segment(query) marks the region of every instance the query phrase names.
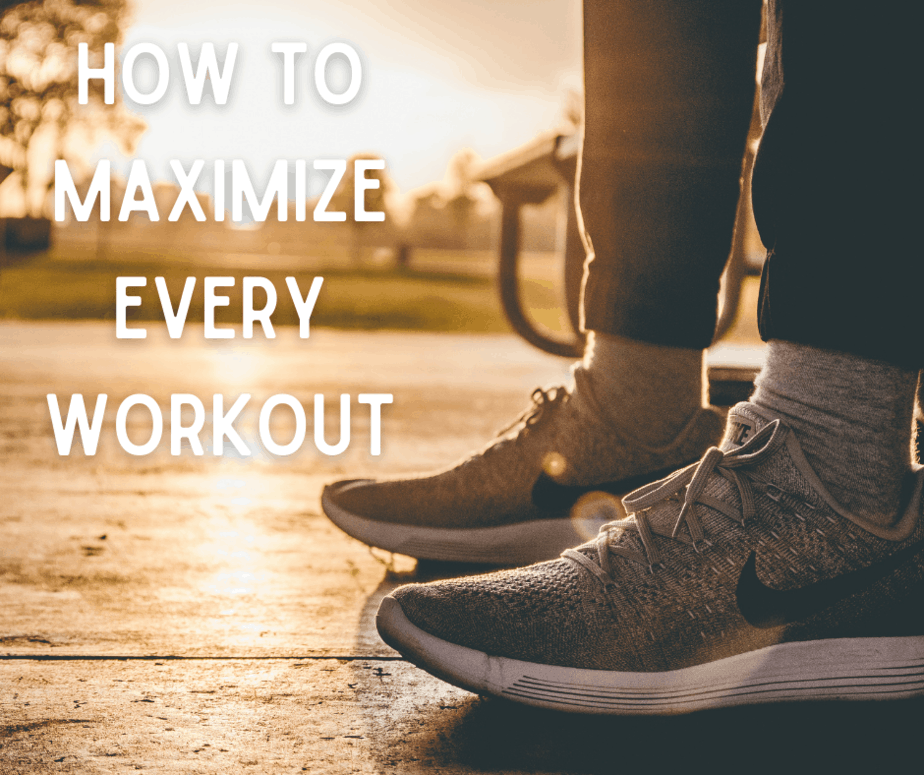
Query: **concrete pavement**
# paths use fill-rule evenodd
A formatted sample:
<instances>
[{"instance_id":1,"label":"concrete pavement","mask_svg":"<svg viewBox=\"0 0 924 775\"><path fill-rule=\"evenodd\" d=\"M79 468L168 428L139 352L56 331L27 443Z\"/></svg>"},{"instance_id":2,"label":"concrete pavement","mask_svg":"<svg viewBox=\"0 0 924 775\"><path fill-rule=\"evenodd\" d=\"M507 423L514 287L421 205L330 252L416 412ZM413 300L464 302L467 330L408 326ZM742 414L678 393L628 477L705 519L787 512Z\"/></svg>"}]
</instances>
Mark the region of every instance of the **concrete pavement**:
<instances>
[{"instance_id":1,"label":"concrete pavement","mask_svg":"<svg viewBox=\"0 0 924 775\"><path fill-rule=\"evenodd\" d=\"M457 691L409 665L378 640L372 622L379 599L397 584L473 570L374 553L336 530L320 513L318 499L322 483L347 475L374 475L427 468L450 462L482 443L519 410L533 386L566 380L567 363L533 351L514 338L317 331L305 342L288 329L275 341L205 342L196 330L177 344L158 331L143 342L116 341L112 324L6 323L0 328L0 773L108 773L144 770L161 773L598 772L707 768L888 766L920 760L916 744L924 704L780 705L662 719L593 718L533 710ZM325 457L309 446L289 458L171 455L166 445L150 456L130 457L118 446L113 428L118 400L142 391L167 408L171 393L251 395L257 400L285 391L309 404L313 393L391 392L395 403L383 408L383 456L368 454L368 419L355 417L351 447L340 457ZM57 455L45 395L111 395L97 455ZM129 431L143 438L146 424L135 415Z\"/></svg>"}]
</instances>

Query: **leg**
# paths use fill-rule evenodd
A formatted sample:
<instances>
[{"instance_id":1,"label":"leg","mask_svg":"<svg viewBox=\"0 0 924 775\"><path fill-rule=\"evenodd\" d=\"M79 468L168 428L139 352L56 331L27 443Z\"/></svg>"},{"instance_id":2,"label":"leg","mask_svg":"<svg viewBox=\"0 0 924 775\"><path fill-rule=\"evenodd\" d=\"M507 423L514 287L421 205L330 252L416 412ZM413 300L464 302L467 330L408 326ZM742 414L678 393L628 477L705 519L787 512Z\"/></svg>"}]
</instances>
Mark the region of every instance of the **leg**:
<instances>
[{"instance_id":1,"label":"leg","mask_svg":"<svg viewBox=\"0 0 924 775\"><path fill-rule=\"evenodd\" d=\"M586 5L587 126L580 185L582 208L595 247L584 286L585 326L594 333L584 362L575 369L575 384L568 390L536 391L536 404L488 449L444 471L407 480L341 482L325 489L322 503L328 516L346 531L367 543L419 557L523 564L551 557L592 533L605 519L595 510L571 512L581 495L593 490L619 494L692 461L721 436L722 417L703 406L703 349L710 343L715 325L718 279L729 250L743 152L753 98L759 7L757 0L667 1L645 3L593 1ZM670 77L679 69L688 75L674 87Z\"/></svg>"},{"instance_id":2,"label":"leg","mask_svg":"<svg viewBox=\"0 0 924 775\"><path fill-rule=\"evenodd\" d=\"M614 2L589 0L585 4L585 46L586 122L580 177L581 213L591 242L583 295L585 328L638 341L694 350L708 348L715 328L719 279L730 248L745 141L753 105L756 46L760 20L760 2Z\"/></svg>"},{"instance_id":3,"label":"leg","mask_svg":"<svg viewBox=\"0 0 924 775\"><path fill-rule=\"evenodd\" d=\"M763 338L770 341L770 356L753 401L782 416L797 432L808 459L837 500L863 517L889 523L900 505L902 484L912 465L912 415L918 371L924 363L924 343L920 322L920 295L924 286L924 263L917 258L917 227L911 200L902 184L906 173L920 170L918 149L896 140L912 121L913 25L896 24L886 13L857 16L829 3L804 4L775 0L769 4L769 42L762 89L762 110L766 126L754 173L753 196L755 215L768 255L762 279L759 322Z\"/></svg>"},{"instance_id":4,"label":"leg","mask_svg":"<svg viewBox=\"0 0 924 775\"><path fill-rule=\"evenodd\" d=\"M907 369L919 369L924 361L924 339L921 335L921 295L924 284L924 263L920 258L917 200L907 187L920 173L920 146L905 135L917 122L915 25L888 13L858 14L832 3L789 3L770 1L770 37L761 101L766 126L752 180L755 218L769 255L763 276L759 319L762 337L800 343L885 361Z\"/></svg>"},{"instance_id":5,"label":"leg","mask_svg":"<svg viewBox=\"0 0 924 775\"><path fill-rule=\"evenodd\" d=\"M735 1L637 3L588 0L584 5L586 111L579 189L588 258L583 289L583 327L593 334L584 365L603 407L621 416L621 423L637 438L667 443L702 404L704 352L713 339L720 277L728 254L737 203L744 145L751 116L760 3Z\"/></svg>"},{"instance_id":6,"label":"leg","mask_svg":"<svg viewBox=\"0 0 924 775\"><path fill-rule=\"evenodd\" d=\"M761 324L771 355L753 400L732 408L723 447L710 449L699 463L625 497L629 518L605 526L596 540L565 552L560 560L501 574L399 588L382 602L377 624L384 639L422 667L462 687L535 705L585 712L636 714L667 713L775 700L924 697L924 471L910 457L910 412L921 353L916 299L900 285L912 281L920 292L920 262L909 263L911 219L895 225L895 211L865 191L879 182L894 197L904 171L896 165L885 175L876 164L881 152L893 162L898 152L867 141L850 122L831 128L839 114L816 109L831 102L817 93L837 71L828 57L834 44L818 40L824 20L868 43L845 74L864 76L854 94L867 93L880 108L876 84L893 93L911 93L913 69L898 67L890 49L897 41L869 27L869 15L852 19L833 3L819 16L814 4L773 2L768 73L782 72L784 80L770 80L763 94L772 106L755 183L755 212L771 254L764 278ZM817 141L831 131L844 132L834 144L853 152L833 163ZM875 277L877 236L898 253L882 257L888 275ZM790 61L787 40L805 55ZM856 207L846 184L870 206Z\"/></svg>"}]
</instances>

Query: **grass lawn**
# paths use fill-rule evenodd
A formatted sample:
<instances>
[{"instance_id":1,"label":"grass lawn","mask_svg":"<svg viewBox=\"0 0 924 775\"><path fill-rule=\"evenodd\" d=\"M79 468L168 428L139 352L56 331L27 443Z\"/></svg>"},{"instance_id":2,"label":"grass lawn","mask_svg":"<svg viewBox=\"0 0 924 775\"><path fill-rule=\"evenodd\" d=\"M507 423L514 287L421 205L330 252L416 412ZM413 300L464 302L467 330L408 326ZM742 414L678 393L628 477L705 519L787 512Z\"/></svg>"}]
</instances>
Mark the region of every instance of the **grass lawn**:
<instances>
[{"instance_id":1,"label":"grass lawn","mask_svg":"<svg viewBox=\"0 0 924 775\"><path fill-rule=\"evenodd\" d=\"M230 306L216 309L216 321L222 323L240 323L242 277L258 275L268 278L277 288L278 301L273 324L298 324L298 319L285 282L287 275L297 276L302 293L306 294L316 274L325 278L312 319L312 325L357 330L383 329L440 332L496 333L510 331L501 309L491 269L491 256L458 251L422 252L418 266L403 270L380 266L352 267L345 262L298 271L273 270L260 266L267 261L255 255L252 269L206 266L200 257L139 252L99 259L91 257L78 259L56 249L0 270L0 319L63 320L113 320L115 315L115 283L118 276L147 276L147 287L130 291L142 297L142 306L128 309L129 320L162 321L161 305L154 285L155 276L165 277L175 307L188 276L198 278L187 320L200 323L203 318L203 278L207 276L234 276L235 287L217 291L231 298ZM567 332L567 324L560 304L558 276L561 266L551 258L527 264L528 274L522 284L527 306L538 324L554 332ZM738 342L758 342L755 316L758 278L746 279L737 322L725 339ZM257 290L256 305L263 305L262 291Z\"/></svg>"},{"instance_id":2,"label":"grass lawn","mask_svg":"<svg viewBox=\"0 0 924 775\"><path fill-rule=\"evenodd\" d=\"M273 324L298 324L298 319L285 282L286 276L295 275L304 296L316 274L325 278L312 319L312 325L350 329L378 329L485 333L508 331L492 278L455 271L440 271L431 264L425 269L325 267L297 272L259 268L259 259L250 270L208 267L180 255L132 255L124 258L74 260L51 251L0 271L0 318L62 320L87 319L114 320L116 278L120 276L147 276L147 287L129 291L142 297L142 306L128 309L129 320L162 321L162 311L153 279L163 275L176 308L187 277L198 278L187 321L202 321L204 276L235 277L235 287L217 291L231 298L230 306L217 308L216 320L223 323L241 322L242 277L260 275L274 283L279 298ZM524 282L524 292L538 322L555 330L561 330L557 291L550 279L533 279ZM256 306L262 306L265 298L262 291L256 291Z\"/></svg>"}]
</instances>

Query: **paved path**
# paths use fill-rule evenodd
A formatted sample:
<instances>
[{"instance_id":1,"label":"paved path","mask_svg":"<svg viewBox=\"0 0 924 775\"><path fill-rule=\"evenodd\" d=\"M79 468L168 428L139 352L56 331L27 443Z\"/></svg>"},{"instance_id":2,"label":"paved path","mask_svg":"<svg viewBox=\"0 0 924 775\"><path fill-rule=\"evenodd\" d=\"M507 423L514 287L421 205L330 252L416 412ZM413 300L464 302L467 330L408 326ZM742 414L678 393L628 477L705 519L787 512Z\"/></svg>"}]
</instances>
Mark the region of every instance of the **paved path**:
<instances>
[{"instance_id":1,"label":"paved path","mask_svg":"<svg viewBox=\"0 0 924 775\"><path fill-rule=\"evenodd\" d=\"M476 697L444 685L398 659L375 635L372 619L380 598L398 583L458 573L455 567L374 555L329 524L317 507L321 484L344 475L389 473L446 464L482 442L519 410L532 387L567 378L566 363L533 351L512 337L348 333L319 330L303 342L286 329L275 342L205 342L197 330L178 344L157 330L144 342L116 341L110 324L4 324L0 333L0 773L103 773L148 770L159 773L422 772L595 772L721 765L745 768L768 762L789 766L854 764L879 750L862 742L883 740L892 753L917 736L922 705L771 707L659 720L593 718L542 712ZM273 393L290 393L309 405L314 394L389 392L396 398L383 412L383 456L370 456L368 414L354 417L351 446L341 457L322 456L309 444L289 458L272 458L253 443L253 458L170 455L166 443L152 456L129 457L115 441L117 403L135 392L150 394L167 410L171 393L252 395L255 407ZM45 395L110 396L98 454L57 456ZM142 412L130 415L130 434L137 442L147 433ZM255 410L241 420L241 427L256 426ZM280 420L274 431L282 437L293 425Z\"/></svg>"}]
</instances>

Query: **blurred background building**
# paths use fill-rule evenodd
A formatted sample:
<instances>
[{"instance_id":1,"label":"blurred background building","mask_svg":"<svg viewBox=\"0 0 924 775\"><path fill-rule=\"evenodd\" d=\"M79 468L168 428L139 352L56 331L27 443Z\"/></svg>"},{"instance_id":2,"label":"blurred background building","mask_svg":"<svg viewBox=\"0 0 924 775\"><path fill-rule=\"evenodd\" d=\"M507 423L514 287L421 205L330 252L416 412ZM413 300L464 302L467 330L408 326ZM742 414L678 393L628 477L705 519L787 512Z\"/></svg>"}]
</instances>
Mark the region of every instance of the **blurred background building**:
<instances>
[{"instance_id":1,"label":"blurred background building","mask_svg":"<svg viewBox=\"0 0 924 775\"><path fill-rule=\"evenodd\" d=\"M0 225L7 281L0 289L0 316L42 317L49 307L30 298L51 281L70 301L56 309L63 317L96 317L109 308L103 297L81 304L112 276L171 267L206 275L214 269L343 272L417 273L415 280L441 280L426 291L420 282L402 292L411 305L457 294L465 309L436 327L505 330L493 286L501 227L501 204L481 178L494 161L558 135L575 136L581 121L581 0L407 0L334 2L282 0L229 4L212 0L35 0L24 3L3 2L0 23ZM323 171L308 175L309 220L297 222L292 201L285 222L276 217L274 206L263 223L213 220L212 160L244 159L259 194L276 160L347 159L382 158L386 165L379 191L367 193L368 208L386 211L384 223L315 223L309 216L327 181ZM526 293L547 326L563 326L561 257L570 194L565 185L543 201L522 207L519 237ZM124 94L118 77L116 104L104 105L101 80L90 81L90 105L77 105L77 45L88 42L93 66L100 65L104 43L114 42L118 60L136 43L156 43L167 55L171 81L164 97L154 105L137 105ZM98 159L112 162L112 219L51 223L53 160L65 158L84 193ZM188 104L176 45L186 42L195 61L205 42L214 43L221 64L232 41L239 46L228 104L217 105L208 86L200 105ZM360 53L363 83L356 100L337 108L322 101L313 88L313 60L324 44L346 41ZM133 158L146 161L161 217L156 223L140 212L119 223L117 215ZM176 158L188 169L195 158L206 162L196 188L208 220L197 223L188 209L176 223L166 219L179 188L169 165ZM308 51L295 60L295 105L283 104L281 56L270 49L278 41L307 43ZM381 307L361 325L408 327L414 318ZM142 55L133 73L141 91L149 91L156 79L153 59ZM352 211L352 180L347 176L329 209ZM333 57L327 76L335 92L348 76L343 57ZM352 301L330 319L349 326ZM346 277L337 286L351 294ZM336 307L333 288L325 300Z\"/></svg>"}]
</instances>

